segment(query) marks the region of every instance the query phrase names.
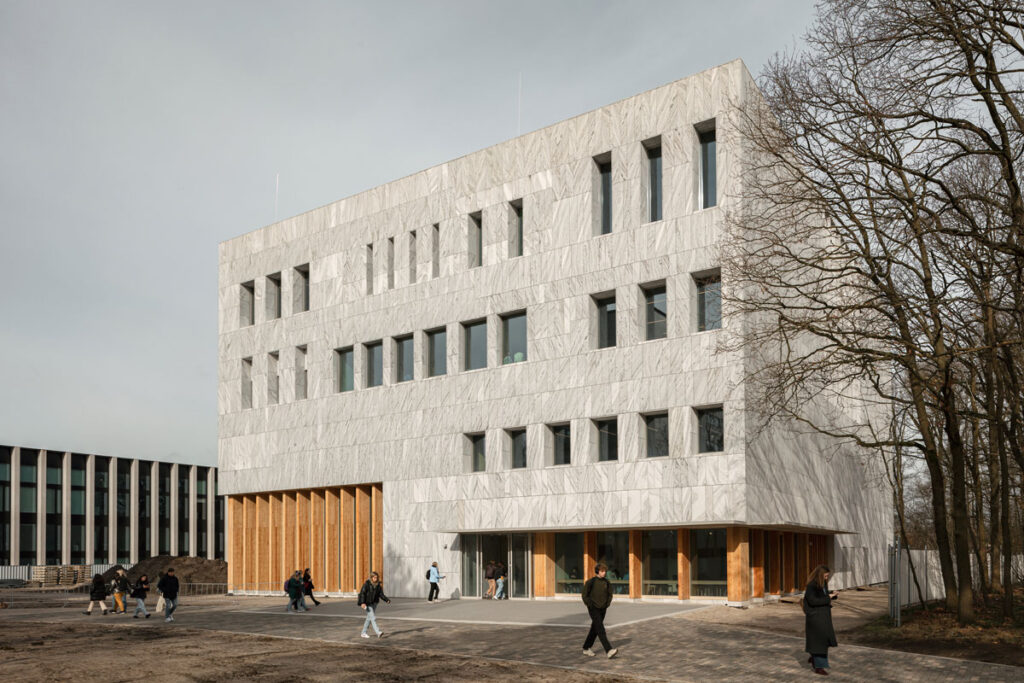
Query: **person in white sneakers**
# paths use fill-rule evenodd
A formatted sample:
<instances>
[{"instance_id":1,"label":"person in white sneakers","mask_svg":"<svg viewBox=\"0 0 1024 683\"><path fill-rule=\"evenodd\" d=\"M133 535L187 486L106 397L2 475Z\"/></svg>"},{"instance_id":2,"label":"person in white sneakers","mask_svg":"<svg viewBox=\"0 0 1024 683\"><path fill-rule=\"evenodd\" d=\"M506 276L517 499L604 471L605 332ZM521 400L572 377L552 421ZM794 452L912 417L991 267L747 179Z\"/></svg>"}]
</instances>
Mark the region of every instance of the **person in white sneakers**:
<instances>
[{"instance_id":1,"label":"person in white sneakers","mask_svg":"<svg viewBox=\"0 0 1024 683\"><path fill-rule=\"evenodd\" d=\"M583 653L588 656L596 656L592 649L595 639L600 639L609 659L614 657L617 653L617 649L612 647L608 640L603 622L606 612L612 601L612 589L609 581L605 577L608 568L603 564L598 564L595 568L596 575L585 583L582 593L582 599L588 610L591 620L591 627L583 645Z\"/></svg>"},{"instance_id":2,"label":"person in white sneakers","mask_svg":"<svg viewBox=\"0 0 1024 683\"><path fill-rule=\"evenodd\" d=\"M168 568L166 574L158 581L158 589L165 601L165 622L170 622L174 621L172 614L175 610L178 604L179 580L174 574L174 568Z\"/></svg>"},{"instance_id":3,"label":"person in white sneakers","mask_svg":"<svg viewBox=\"0 0 1024 683\"><path fill-rule=\"evenodd\" d=\"M360 637L368 638L367 627L372 625L379 639L383 634L376 621L375 612L380 600L390 605L390 599L385 595L377 572L373 572L363 585L359 593L358 600L359 606L367 612Z\"/></svg>"},{"instance_id":4,"label":"person in white sneakers","mask_svg":"<svg viewBox=\"0 0 1024 683\"><path fill-rule=\"evenodd\" d=\"M439 574L438 563L434 561L428 571L428 580L430 587L427 602L431 603L439 600L439 580L446 577Z\"/></svg>"}]
</instances>

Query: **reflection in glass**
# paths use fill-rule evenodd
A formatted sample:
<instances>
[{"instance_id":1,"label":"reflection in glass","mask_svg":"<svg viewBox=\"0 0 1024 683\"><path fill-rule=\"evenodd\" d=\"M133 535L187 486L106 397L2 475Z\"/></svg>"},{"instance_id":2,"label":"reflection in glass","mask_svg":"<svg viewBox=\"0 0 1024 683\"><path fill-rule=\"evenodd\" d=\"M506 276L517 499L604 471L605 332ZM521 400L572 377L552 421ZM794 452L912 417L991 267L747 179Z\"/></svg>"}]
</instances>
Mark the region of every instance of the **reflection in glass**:
<instances>
[{"instance_id":1,"label":"reflection in glass","mask_svg":"<svg viewBox=\"0 0 1024 683\"><path fill-rule=\"evenodd\" d=\"M555 533L554 549L555 553L555 593L581 593L583 584L587 577L583 577L583 546L584 542L582 533Z\"/></svg>"},{"instance_id":2,"label":"reflection in glass","mask_svg":"<svg viewBox=\"0 0 1024 683\"><path fill-rule=\"evenodd\" d=\"M691 540L691 596L696 597L727 597L726 529L695 529L690 532Z\"/></svg>"}]
</instances>

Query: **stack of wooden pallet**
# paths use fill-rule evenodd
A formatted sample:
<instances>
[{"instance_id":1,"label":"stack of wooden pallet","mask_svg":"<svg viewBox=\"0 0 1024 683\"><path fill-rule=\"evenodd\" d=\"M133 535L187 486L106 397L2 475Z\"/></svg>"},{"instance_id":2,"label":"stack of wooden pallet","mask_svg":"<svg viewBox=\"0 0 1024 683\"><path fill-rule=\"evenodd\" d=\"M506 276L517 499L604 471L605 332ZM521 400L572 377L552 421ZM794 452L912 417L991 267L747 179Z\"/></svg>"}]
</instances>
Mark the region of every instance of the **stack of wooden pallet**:
<instances>
[{"instance_id":1,"label":"stack of wooden pallet","mask_svg":"<svg viewBox=\"0 0 1024 683\"><path fill-rule=\"evenodd\" d=\"M33 566L31 581L43 586L50 585L55 585L59 583L60 575L60 567L56 566Z\"/></svg>"}]
</instances>

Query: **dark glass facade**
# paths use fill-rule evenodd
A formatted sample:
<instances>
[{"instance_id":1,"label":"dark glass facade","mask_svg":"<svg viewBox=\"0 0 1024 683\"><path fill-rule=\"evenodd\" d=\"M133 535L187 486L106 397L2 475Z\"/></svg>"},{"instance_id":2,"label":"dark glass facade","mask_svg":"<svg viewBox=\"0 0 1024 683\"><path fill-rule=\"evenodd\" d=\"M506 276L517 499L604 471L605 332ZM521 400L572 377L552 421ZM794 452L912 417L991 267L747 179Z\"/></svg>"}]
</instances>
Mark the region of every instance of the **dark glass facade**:
<instances>
[{"instance_id":1,"label":"dark glass facade","mask_svg":"<svg viewBox=\"0 0 1024 683\"><path fill-rule=\"evenodd\" d=\"M207 482L208 468L200 467L197 471L196 494L196 544L196 555L202 557L207 556L208 546L208 531L207 527L209 516L208 481Z\"/></svg>"},{"instance_id":2,"label":"dark glass facade","mask_svg":"<svg viewBox=\"0 0 1024 683\"><path fill-rule=\"evenodd\" d=\"M171 473L172 465L162 462L159 466L159 475L158 506L159 543L158 554L170 554L171 540L170 534L171 522Z\"/></svg>"},{"instance_id":3,"label":"dark glass facade","mask_svg":"<svg viewBox=\"0 0 1024 683\"><path fill-rule=\"evenodd\" d=\"M189 532L190 513L189 504L189 491L190 487L189 474L189 468L179 466L177 480L177 490L178 550L178 555L185 555L189 554L190 537Z\"/></svg>"},{"instance_id":4,"label":"dark glass facade","mask_svg":"<svg viewBox=\"0 0 1024 683\"><path fill-rule=\"evenodd\" d=\"M12 469L13 449L9 447L0 447L0 565L11 565L11 517L12 507L11 503L12 483Z\"/></svg>"},{"instance_id":5,"label":"dark glass facade","mask_svg":"<svg viewBox=\"0 0 1024 683\"><path fill-rule=\"evenodd\" d=\"M152 556L152 513L153 491L152 463L147 461L139 461L138 466L138 517L137 538L138 556L140 560Z\"/></svg>"},{"instance_id":6,"label":"dark glass facade","mask_svg":"<svg viewBox=\"0 0 1024 683\"><path fill-rule=\"evenodd\" d=\"M726 554L727 530L723 529L695 529L690 532L691 542L691 596L696 597L727 597L727 559Z\"/></svg>"},{"instance_id":7,"label":"dark glass facade","mask_svg":"<svg viewBox=\"0 0 1024 683\"><path fill-rule=\"evenodd\" d=\"M109 552L110 546L109 531L111 522L109 514L110 506L111 484L109 474L110 458L101 456L95 456L94 462L94 563L107 563L109 559Z\"/></svg>"},{"instance_id":8,"label":"dark glass facade","mask_svg":"<svg viewBox=\"0 0 1024 683\"><path fill-rule=\"evenodd\" d=\"M116 558L118 563L126 564L131 561L130 551L131 547L131 474L132 464L130 460L118 459L117 464L116 487L116 531L117 549Z\"/></svg>"},{"instance_id":9,"label":"dark glass facade","mask_svg":"<svg viewBox=\"0 0 1024 683\"><path fill-rule=\"evenodd\" d=\"M87 532L86 519L86 510L87 456L80 454L71 454L71 469L70 512L71 518L70 541L70 554L69 558L71 564L87 564L86 551Z\"/></svg>"},{"instance_id":10,"label":"dark glass facade","mask_svg":"<svg viewBox=\"0 0 1024 683\"><path fill-rule=\"evenodd\" d=\"M47 453L46 457L45 492L45 564L56 565L62 564L63 494L63 463L64 455L60 453Z\"/></svg>"}]
</instances>

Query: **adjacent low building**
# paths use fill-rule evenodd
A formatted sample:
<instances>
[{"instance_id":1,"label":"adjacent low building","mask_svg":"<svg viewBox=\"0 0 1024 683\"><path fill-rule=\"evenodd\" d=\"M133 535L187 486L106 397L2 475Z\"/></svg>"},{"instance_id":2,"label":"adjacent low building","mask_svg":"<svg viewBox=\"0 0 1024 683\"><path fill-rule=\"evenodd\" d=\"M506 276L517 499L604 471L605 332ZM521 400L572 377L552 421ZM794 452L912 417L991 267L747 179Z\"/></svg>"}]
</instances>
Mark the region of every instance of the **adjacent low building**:
<instances>
[{"instance_id":1,"label":"adjacent low building","mask_svg":"<svg viewBox=\"0 0 1024 683\"><path fill-rule=\"evenodd\" d=\"M219 262L219 470L228 499L229 579L233 591L277 590L290 571L311 566L320 588L353 592L372 569L380 572L393 595L424 594L424 573L433 560L447 576L441 591L450 596L480 596L489 561L507 565L511 597L539 598L577 595L598 561L606 563L615 592L634 598L725 600L737 605L801 589L814 564L831 562L837 586L882 580L891 522L883 472L867 454L828 443L795 429L760 430L744 389L745 368L755 360L744 352L723 350L723 334L745 321L722 310L721 248L724 210L742 207L744 148L731 123L738 109L760 95L742 62L735 61L392 182L220 244Z\"/></svg>"}]
</instances>

